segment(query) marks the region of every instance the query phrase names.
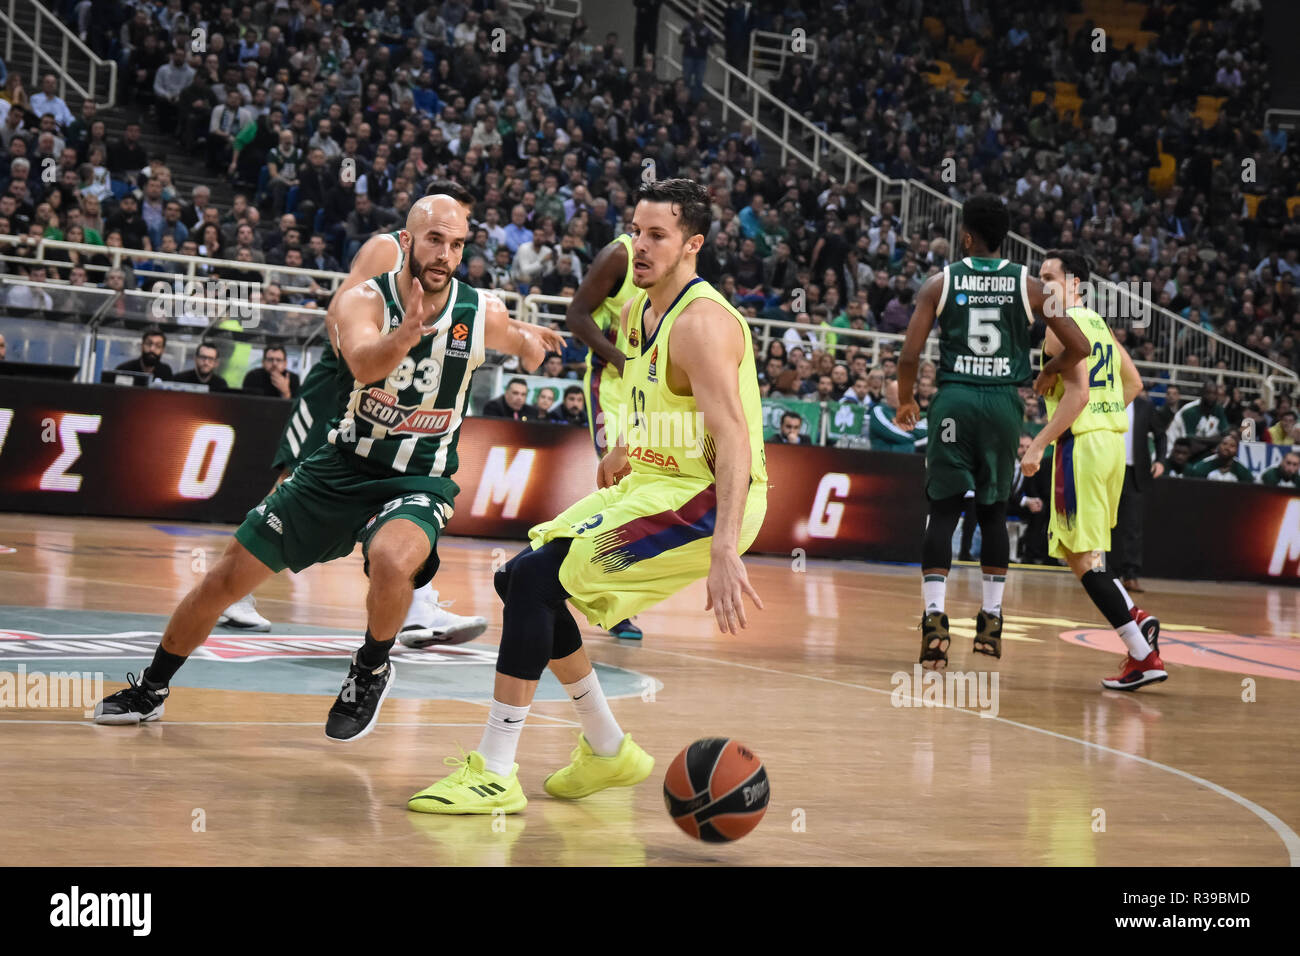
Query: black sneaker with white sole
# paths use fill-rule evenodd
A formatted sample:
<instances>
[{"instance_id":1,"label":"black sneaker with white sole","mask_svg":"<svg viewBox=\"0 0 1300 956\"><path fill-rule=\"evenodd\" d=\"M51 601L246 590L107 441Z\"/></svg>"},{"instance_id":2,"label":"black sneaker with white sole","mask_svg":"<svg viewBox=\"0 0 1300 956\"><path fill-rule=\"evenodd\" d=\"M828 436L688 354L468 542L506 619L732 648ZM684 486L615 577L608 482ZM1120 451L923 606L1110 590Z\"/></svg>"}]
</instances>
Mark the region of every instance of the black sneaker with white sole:
<instances>
[{"instance_id":1,"label":"black sneaker with white sole","mask_svg":"<svg viewBox=\"0 0 1300 956\"><path fill-rule=\"evenodd\" d=\"M384 699L391 688L394 677L394 667L390 660L377 668L371 669L359 664L354 651L350 669L339 694L329 712L325 731L327 737L338 741L349 742L362 738L373 729Z\"/></svg>"},{"instance_id":2,"label":"black sneaker with white sole","mask_svg":"<svg viewBox=\"0 0 1300 956\"><path fill-rule=\"evenodd\" d=\"M95 705L94 720L97 724L116 725L129 725L158 720L163 716L164 703L170 692L169 687L153 688L143 682L144 673L139 683L133 673L127 672L128 687L106 697Z\"/></svg>"}]
</instances>

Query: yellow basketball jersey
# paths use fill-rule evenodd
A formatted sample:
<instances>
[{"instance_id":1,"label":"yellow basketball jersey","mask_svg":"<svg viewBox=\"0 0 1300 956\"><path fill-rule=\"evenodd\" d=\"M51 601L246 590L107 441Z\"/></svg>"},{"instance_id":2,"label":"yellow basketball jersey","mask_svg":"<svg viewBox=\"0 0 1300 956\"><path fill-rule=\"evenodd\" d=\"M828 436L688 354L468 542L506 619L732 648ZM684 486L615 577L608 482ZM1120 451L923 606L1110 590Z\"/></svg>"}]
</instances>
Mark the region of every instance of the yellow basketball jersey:
<instances>
[{"instance_id":1,"label":"yellow basketball jersey","mask_svg":"<svg viewBox=\"0 0 1300 956\"><path fill-rule=\"evenodd\" d=\"M1080 306L1065 310L1088 339L1091 354L1083 360L1087 367L1089 394L1087 404L1069 429L1074 435L1104 429L1122 433L1129 429L1118 357L1113 336L1104 319L1094 311ZM1054 415L1064 391L1063 381L1059 378L1056 385L1045 397L1049 417Z\"/></svg>"},{"instance_id":2,"label":"yellow basketball jersey","mask_svg":"<svg viewBox=\"0 0 1300 956\"><path fill-rule=\"evenodd\" d=\"M633 281L633 257L631 236L622 234L610 243L623 245L627 254L627 266L622 284L614 295L607 298L591 313L599 329L604 333L623 351L623 341L617 338L620 328L620 319L623 306L639 292ZM599 357L589 351L588 361L590 365L593 360L600 362Z\"/></svg>"},{"instance_id":3,"label":"yellow basketball jersey","mask_svg":"<svg viewBox=\"0 0 1300 956\"><path fill-rule=\"evenodd\" d=\"M718 303L737 320L745 335L745 351L737 373L737 387L748 426L751 454L750 478L755 483L767 481L762 430L761 402L749 328L745 319L709 283L697 276L687 284L649 337L644 333L643 316L649 305L648 293L640 290L632 301L627 324L628 357L624 370L627 404L619 419L619 432L627 437L630 464L634 472L681 475L713 482L716 447L692 396L675 394L668 386L670 336L677 317L694 301L703 297Z\"/></svg>"}]
</instances>

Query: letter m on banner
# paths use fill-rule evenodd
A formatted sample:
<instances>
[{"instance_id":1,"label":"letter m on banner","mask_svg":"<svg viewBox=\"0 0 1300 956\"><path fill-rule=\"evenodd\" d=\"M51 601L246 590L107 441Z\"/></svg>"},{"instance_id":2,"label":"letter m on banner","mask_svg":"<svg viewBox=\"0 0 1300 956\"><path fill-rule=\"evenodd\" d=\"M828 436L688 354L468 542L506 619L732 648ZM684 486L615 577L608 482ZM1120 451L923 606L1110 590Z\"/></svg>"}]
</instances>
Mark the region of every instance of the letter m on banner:
<instances>
[{"instance_id":1,"label":"letter m on banner","mask_svg":"<svg viewBox=\"0 0 1300 956\"><path fill-rule=\"evenodd\" d=\"M1272 576L1281 576L1286 563L1300 561L1300 500L1293 500L1288 503L1277 532L1273 553L1268 572ZM1297 574L1297 568L1292 566L1292 575Z\"/></svg>"},{"instance_id":2,"label":"letter m on banner","mask_svg":"<svg viewBox=\"0 0 1300 956\"><path fill-rule=\"evenodd\" d=\"M517 517L522 499L528 484L537 450L527 448L519 449L507 467L507 447L495 446L489 451L470 513L476 517L486 516L490 504L504 504L501 515L505 520Z\"/></svg>"}]
</instances>

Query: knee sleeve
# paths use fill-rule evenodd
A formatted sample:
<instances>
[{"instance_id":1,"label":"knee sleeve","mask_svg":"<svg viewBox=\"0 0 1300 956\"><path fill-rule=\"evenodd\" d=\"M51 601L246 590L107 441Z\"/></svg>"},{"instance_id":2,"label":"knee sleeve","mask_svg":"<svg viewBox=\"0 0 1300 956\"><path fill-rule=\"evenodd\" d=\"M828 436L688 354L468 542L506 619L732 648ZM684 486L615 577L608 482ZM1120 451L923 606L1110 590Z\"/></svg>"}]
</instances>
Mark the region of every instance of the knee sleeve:
<instances>
[{"instance_id":1,"label":"knee sleeve","mask_svg":"<svg viewBox=\"0 0 1300 956\"><path fill-rule=\"evenodd\" d=\"M526 547L496 572L493 578L494 588L504 603L507 597L511 570L515 563L533 551L530 547Z\"/></svg>"},{"instance_id":2,"label":"knee sleeve","mask_svg":"<svg viewBox=\"0 0 1300 956\"><path fill-rule=\"evenodd\" d=\"M559 570L571 544L569 538L550 542L539 549L523 552L502 569L507 579L501 642L496 669L499 673L525 680L539 680L552 657L557 616L568 596L559 581Z\"/></svg>"},{"instance_id":3,"label":"knee sleeve","mask_svg":"<svg viewBox=\"0 0 1300 956\"><path fill-rule=\"evenodd\" d=\"M922 569L935 568L950 569L952 558L952 537L964 507L964 498L959 495L942 499L934 499L930 501L929 516L922 543Z\"/></svg>"},{"instance_id":4,"label":"knee sleeve","mask_svg":"<svg viewBox=\"0 0 1300 956\"><path fill-rule=\"evenodd\" d=\"M1008 567L1010 552L1009 536L1006 525L1006 501L999 501L992 504L977 506L976 511L982 538L980 562L984 567L1004 568Z\"/></svg>"}]
</instances>

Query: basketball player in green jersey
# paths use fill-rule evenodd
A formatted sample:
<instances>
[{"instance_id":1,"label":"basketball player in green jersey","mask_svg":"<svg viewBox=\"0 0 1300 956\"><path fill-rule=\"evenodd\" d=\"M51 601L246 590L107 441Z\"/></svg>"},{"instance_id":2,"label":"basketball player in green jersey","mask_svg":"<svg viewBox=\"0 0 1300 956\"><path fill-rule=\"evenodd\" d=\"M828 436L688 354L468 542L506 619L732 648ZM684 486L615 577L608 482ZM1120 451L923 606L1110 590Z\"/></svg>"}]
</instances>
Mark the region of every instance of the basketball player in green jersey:
<instances>
[{"instance_id":1,"label":"basketball player in green jersey","mask_svg":"<svg viewBox=\"0 0 1300 956\"><path fill-rule=\"evenodd\" d=\"M285 479L297 465L326 443L329 427L343 397L352 390L352 378L327 339L321 355L305 377L282 434L272 466L278 474L277 482ZM398 638L405 646L420 648L436 644L458 644L472 640L486 631L487 619L480 616L461 616L444 609L431 582L416 590ZM370 237L354 257L348 275L332 297L326 319L327 327L337 319L342 294L372 277L401 268L410 236L403 229ZM251 593L224 611L217 625L263 632L271 631L271 622L259 614ZM437 196L457 187L452 183L434 181L426 193Z\"/></svg>"},{"instance_id":2,"label":"basketball player in green jersey","mask_svg":"<svg viewBox=\"0 0 1300 956\"><path fill-rule=\"evenodd\" d=\"M1046 395L1050 420L1034 439L1020 462L1025 476L1036 474L1047 446L1055 442L1049 533L1050 555L1065 560L1095 605L1117 632L1128 650L1120 675L1102 680L1104 688L1131 691L1168 677L1158 653L1159 620L1136 607L1119 580L1104 567L1123 486L1126 459L1124 433L1129 429L1126 408L1142 390L1141 376L1126 350L1116 341L1102 316L1083 305L1078 284L1091 273L1086 259L1079 251L1051 251L1047 253L1039 272L1052 300L1080 328L1090 344L1089 359L1064 370ZM1059 353L1061 344L1050 330L1043 343L1043 358Z\"/></svg>"},{"instance_id":3,"label":"basketball player in green jersey","mask_svg":"<svg viewBox=\"0 0 1300 956\"><path fill-rule=\"evenodd\" d=\"M563 336L552 330L513 321L499 299L454 280L468 233L467 194L425 197L412 206L406 225L411 241L405 265L344 292L330 338L354 378L352 390L334 417L328 444L316 451L246 517L224 554L173 613L153 660L137 682L97 703L94 719L101 723L135 723L161 718L172 677L209 634L223 608L272 574L346 556L361 542L370 583L366 601L368 624L364 644L353 656L349 673L326 721L326 736L339 741L357 740L372 729L395 673L388 657L416 587L430 581L438 567L437 542L453 510L459 431L468 403L470 376L490 348L518 356L526 369L539 367L546 353L563 348Z\"/></svg>"},{"instance_id":4,"label":"basketball player in green jersey","mask_svg":"<svg viewBox=\"0 0 1300 956\"><path fill-rule=\"evenodd\" d=\"M923 600L921 665L928 670L946 669L950 639L945 604L946 580L952 564L951 540L968 492L973 491L982 540L983 604L977 616L974 651L998 658L1001 654L1002 598L1010 552L1006 514L1025 408L1017 387L1030 378L1029 335L1036 314L1043 314L1044 288L1024 267L997 255L1009 227L1009 215L999 198L984 194L963 204L959 246L965 257L928 279L920 290L899 361L899 408L894 421L903 429L913 428L920 418L913 389L921 352L937 318L941 353L936 381L940 389L929 407L926 490L930 511L922 545ZM1087 355L1088 341L1074 322L1060 312L1043 316L1062 344L1061 352L1048 362L1035 388Z\"/></svg>"},{"instance_id":5,"label":"basketball player in green jersey","mask_svg":"<svg viewBox=\"0 0 1300 956\"><path fill-rule=\"evenodd\" d=\"M588 423L598 458L605 454L610 410L616 410L626 402L622 394L622 372L628 348L620 321L622 309L638 291L634 282L631 237L622 234L598 253L566 310L567 329L588 347L587 370L584 376L584 388L588 409ZM610 634L621 639L641 640L644 633L631 620L623 620L610 628Z\"/></svg>"},{"instance_id":6,"label":"basketball player in green jersey","mask_svg":"<svg viewBox=\"0 0 1300 956\"><path fill-rule=\"evenodd\" d=\"M609 787L634 785L649 776L655 763L619 726L605 699L566 601L572 603L594 625L606 627L675 593L697 579L707 578L707 603L723 633L737 633L747 625L743 594L762 607L739 556L753 543L765 516L767 491L760 398L748 324L696 271L696 258L712 223L706 188L687 179L669 179L641 187L631 227L634 279L639 291L620 316L630 349L623 375L634 416L623 434L610 431L610 448L598 466L598 490L530 532L531 544L495 575L495 585L505 604L493 702L479 747L459 761L457 770L411 797L407 808L431 814L517 813L528 803L513 758L538 682L548 665L573 701L582 729L570 764L546 778L543 787L552 798L577 799Z\"/></svg>"}]
</instances>

